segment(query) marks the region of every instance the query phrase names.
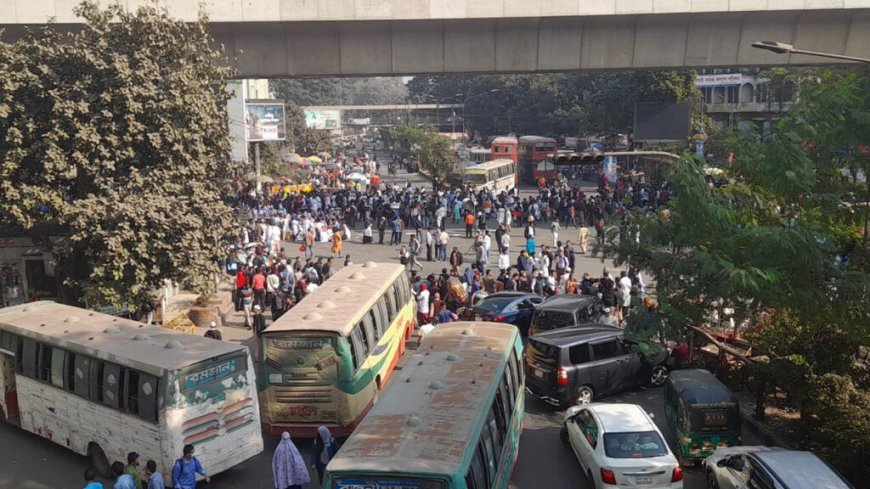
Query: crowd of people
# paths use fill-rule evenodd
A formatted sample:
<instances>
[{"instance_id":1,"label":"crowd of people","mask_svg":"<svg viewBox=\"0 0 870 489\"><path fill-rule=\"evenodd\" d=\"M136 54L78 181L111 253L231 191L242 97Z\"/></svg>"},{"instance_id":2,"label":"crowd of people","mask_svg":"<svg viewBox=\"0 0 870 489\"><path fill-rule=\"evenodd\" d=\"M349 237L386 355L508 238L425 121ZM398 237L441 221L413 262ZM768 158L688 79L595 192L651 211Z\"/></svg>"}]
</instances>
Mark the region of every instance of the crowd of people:
<instances>
[{"instance_id":1,"label":"crowd of people","mask_svg":"<svg viewBox=\"0 0 870 489\"><path fill-rule=\"evenodd\" d=\"M274 452L272 462L273 479L276 489L300 489L310 482L308 467L288 432L284 432ZM153 460L147 460L144 471L140 470L140 455L135 452L130 452L127 457L127 464L116 460L110 467L114 481L112 489L165 489L163 476L157 469L157 463ZM195 489L198 474L208 484L211 480L202 464L195 455L195 446L188 444L183 447L183 454L174 464L171 472L172 486L177 489ZM326 466L338 451L339 445L327 427L321 425L318 429L318 435L313 441L310 467L315 470L322 484ZM84 472L85 489L104 489L103 483L96 481L96 471L89 466Z\"/></svg>"}]
</instances>

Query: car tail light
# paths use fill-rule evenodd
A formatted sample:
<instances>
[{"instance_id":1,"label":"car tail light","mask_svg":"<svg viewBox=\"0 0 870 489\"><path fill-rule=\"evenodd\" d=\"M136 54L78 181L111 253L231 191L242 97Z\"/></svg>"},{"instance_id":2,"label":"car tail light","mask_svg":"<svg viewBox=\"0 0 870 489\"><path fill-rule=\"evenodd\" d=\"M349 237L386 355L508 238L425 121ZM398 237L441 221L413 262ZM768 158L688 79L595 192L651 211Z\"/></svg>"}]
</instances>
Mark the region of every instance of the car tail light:
<instances>
[{"instance_id":1,"label":"car tail light","mask_svg":"<svg viewBox=\"0 0 870 489\"><path fill-rule=\"evenodd\" d=\"M491 321L498 322L503 322L506 320L506 316L502 315L500 315L492 317Z\"/></svg>"},{"instance_id":2,"label":"car tail light","mask_svg":"<svg viewBox=\"0 0 870 489\"><path fill-rule=\"evenodd\" d=\"M678 482L683 480L683 473L681 467L678 466L673 469L672 475L671 482Z\"/></svg>"},{"instance_id":3,"label":"car tail light","mask_svg":"<svg viewBox=\"0 0 870 489\"><path fill-rule=\"evenodd\" d=\"M603 483L613 485L617 485L615 474L612 470L601 468L600 470L601 478Z\"/></svg>"},{"instance_id":4,"label":"car tail light","mask_svg":"<svg viewBox=\"0 0 870 489\"><path fill-rule=\"evenodd\" d=\"M556 380L557 385L568 385L568 378L567 371L561 367L557 369L557 373Z\"/></svg>"}]
</instances>

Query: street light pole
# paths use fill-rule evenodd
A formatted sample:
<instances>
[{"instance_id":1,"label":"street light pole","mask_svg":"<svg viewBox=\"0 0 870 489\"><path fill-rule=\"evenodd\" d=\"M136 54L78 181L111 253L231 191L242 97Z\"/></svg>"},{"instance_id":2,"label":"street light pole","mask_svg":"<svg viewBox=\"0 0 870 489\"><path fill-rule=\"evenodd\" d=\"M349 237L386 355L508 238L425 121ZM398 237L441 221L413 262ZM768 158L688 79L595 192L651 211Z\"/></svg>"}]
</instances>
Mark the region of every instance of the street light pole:
<instances>
[{"instance_id":1,"label":"street light pole","mask_svg":"<svg viewBox=\"0 0 870 489\"><path fill-rule=\"evenodd\" d=\"M850 61L861 63L870 64L870 59L837 54L812 51L796 48L790 44L774 41L757 41L750 44L754 48L769 51L779 54L801 54L805 55Z\"/></svg>"},{"instance_id":2,"label":"street light pole","mask_svg":"<svg viewBox=\"0 0 870 489\"><path fill-rule=\"evenodd\" d=\"M774 41L757 41L750 44L754 48L770 51L777 54L797 54L843 60L866 64L870 64L870 59L836 54L812 51L796 48L790 44ZM868 241L868 233L870 225L870 180L865 179L866 192L865 197L865 216L864 220L863 245L866 248Z\"/></svg>"}]
</instances>

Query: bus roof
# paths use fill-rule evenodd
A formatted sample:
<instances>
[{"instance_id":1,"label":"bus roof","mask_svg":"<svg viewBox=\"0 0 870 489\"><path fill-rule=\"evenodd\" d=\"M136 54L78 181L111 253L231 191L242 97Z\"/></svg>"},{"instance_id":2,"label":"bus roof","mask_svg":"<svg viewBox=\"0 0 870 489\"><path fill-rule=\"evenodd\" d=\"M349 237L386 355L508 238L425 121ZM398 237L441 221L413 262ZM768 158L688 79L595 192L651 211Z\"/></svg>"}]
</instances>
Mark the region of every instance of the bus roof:
<instances>
[{"instance_id":1,"label":"bus roof","mask_svg":"<svg viewBox=\"0 0 870 489\"><path fill-rule=\"evenodd\" d=\"M376 263L371 261L362 264L343 267L313 292L305 297L295 306L264 330L264 334L291 331L323 331L345 335L349 334L352 329L361 319L374 302L383 295L391 284L404 273L405 267L399 264Z\"/></svg>"},{"instance_id":2,"label":"bus roof","mask_svg":"<svg viewBox=\"0 0 870 489\"><path fill-rule=\"evenodd\" d=\"M461 467L466 451L477 442L472 435L485 420L491 400L489 393L497 376L492 374L505 359L505 354L516 342L517 329L509 324L478 322L457 322L439 325L425 337L420 349L413 355L397 377L393 379L383 395L329 464L328 469L333 472L355 472L453 474Z\"/></svg>"},{"instance_id":3,"label":"bus roof","mask_svg":"<svg viewBox=\"0 0 870 489\"><path fill-rule=\"evenodd\" d=\"M229 353L246 351L246 347L234 343L219 341L197 335L188 334L84 309L48 301L40 301L0 309L0 328L20 336L136 368L158 376L193 364Z\"/></svg>"},{"instance_id":4,"label":"bus roof","mask_svg":"<svg viewBox=\"0 0 870 489\"><path fill-rule=\"evenodd\" d=\"M541 142L554 143L557 141L553 138L538 136L531 135L527 136L523 136L519 138L519 143L532 143Z\"/></svg>"},{"instance_id":5,"label":"bus roof","mask_svg":"<svg viewBox=\"0 0 870 489\"><path fill-rule=\"evenodd\" d=\"M518 142L517 138L512 136L499 136L494 138L490 144L517 144Z\"/></svg>"},{"instance_id":6,"label":"bus roof","mask_svg":"<svg viewBox=\"0 0 870 489\"><path fill-rule=\"evenodd\" d=\"M506 165L507 164L513 165L515 164L513 160L506 158L500 158L498 159L492 160L473 166L466 168L466 173L471 174L484 173L488 170L494 168Z\"/></svg>"}]
</instances>

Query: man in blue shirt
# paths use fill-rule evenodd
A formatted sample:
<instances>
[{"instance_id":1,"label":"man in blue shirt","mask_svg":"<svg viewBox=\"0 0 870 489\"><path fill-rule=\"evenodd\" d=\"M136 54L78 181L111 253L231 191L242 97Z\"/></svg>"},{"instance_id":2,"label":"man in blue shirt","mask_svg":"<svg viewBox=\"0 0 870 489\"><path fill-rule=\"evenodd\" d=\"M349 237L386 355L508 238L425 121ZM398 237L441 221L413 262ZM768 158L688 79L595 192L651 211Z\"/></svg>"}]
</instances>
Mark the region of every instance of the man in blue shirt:
<instances>
[{"instance_id":1,"label":"man in blue shirt","mask_svg":"<svg viewBox=\"0 0 870 489\"><path fill-rule=\"evenodd\" d=\"M147 460L145 474L147 482L147 489L165 489L164 481L161 474L157 470L156 462L153 460Z\"/></svg>"},{"instance_id":2,"label":"man in blue shirt","mask_svg":"<svg viewBox=\"0 0 870 489\"><path fill-rule=\"evenodd\" d=\"M189 444L184 446L183 451L183 457L177 460L172 470L173 487L177 489L195 489L196 483L196 474L204 476L206 483L210 483L211 479L206 474L204 469L198 459L193 456L194 452L194 446Z\"/></svg>"},{"instance_id":3,"label":"man in blue shirt","mask_svg":"<svg viewBox=\"0 0 870 489\"><path fill-rule=\"evenodd\" d=\"M115 484L113 485L113 489L137 489L133 477L129 474L125 472L125 465L119 461L115 461L112 465L112 470L116 478Z\"/></svg>"},{"instance_id":4,"label":"man in blue shirt","mask_svg":"<svg viewBox=\"0 0 870 489\"><path fill-rule=\"evenodd\" d=\"M95 481L96 476L95 471L91 468L86 468L84 472L84 477L86 484L83 489L104 489L103 484Z\"/></svg>"}]
</instances>

